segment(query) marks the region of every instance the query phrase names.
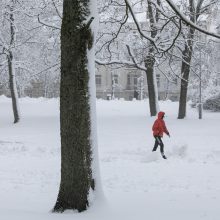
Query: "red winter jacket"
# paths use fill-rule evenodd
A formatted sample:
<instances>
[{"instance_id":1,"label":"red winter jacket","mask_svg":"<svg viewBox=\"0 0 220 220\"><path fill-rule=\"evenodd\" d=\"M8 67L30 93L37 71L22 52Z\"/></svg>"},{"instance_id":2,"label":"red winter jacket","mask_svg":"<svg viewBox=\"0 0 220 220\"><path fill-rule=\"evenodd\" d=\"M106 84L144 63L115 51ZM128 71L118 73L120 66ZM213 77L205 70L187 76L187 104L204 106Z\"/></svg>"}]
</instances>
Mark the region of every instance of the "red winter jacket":
<instances>
[{"instance_id":1,"label":"red winter jacket","mask_svg":"<svg viewBox=\"0 0 220 220\"><path fill-rule=\"evenodd\" d=\"M166 114L163 112L159 112L158 115L158 119L156 119L154 123L152 128L153 132L154 137L155 136L158 136L163 137L163 132L167 134L168 136L169 134L169 133L166 127L165 123L163 119L163 116Z\"/></svg>"}]
</instances>

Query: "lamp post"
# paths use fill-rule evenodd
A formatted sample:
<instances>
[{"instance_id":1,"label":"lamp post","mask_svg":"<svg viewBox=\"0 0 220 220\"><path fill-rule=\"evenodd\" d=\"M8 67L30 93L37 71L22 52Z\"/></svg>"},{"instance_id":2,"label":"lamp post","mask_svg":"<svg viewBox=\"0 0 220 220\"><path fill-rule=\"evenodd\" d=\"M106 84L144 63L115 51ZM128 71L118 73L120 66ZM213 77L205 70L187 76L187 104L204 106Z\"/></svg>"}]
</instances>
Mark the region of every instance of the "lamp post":
<instances>
[{"instance_id":1,"label":"lamp post","mask_svg":"<svg viewBox=\"0 0 220 220\"><path fill-rule=\"evenodd\" d=\"M114 100L115 98L115 88L116 84L115 86L115 80L113 72L111 70L111 79L112 85L111 83L112 88L111 99Z\"/></svg>"},{"instance_id":2,"label":"lamp post","mask_svg":"<svg viewBox=\"0 0 220 220\"><path fill-rule=\"evenodd\" d=\"M200 68L199 75L199 81L200 79L199 84L199 103L198 107L199 113L199 119L202 119L202 66L201 51L201 47L200 49L200 66L199 64Z\"/></svg>"}]
</instances>

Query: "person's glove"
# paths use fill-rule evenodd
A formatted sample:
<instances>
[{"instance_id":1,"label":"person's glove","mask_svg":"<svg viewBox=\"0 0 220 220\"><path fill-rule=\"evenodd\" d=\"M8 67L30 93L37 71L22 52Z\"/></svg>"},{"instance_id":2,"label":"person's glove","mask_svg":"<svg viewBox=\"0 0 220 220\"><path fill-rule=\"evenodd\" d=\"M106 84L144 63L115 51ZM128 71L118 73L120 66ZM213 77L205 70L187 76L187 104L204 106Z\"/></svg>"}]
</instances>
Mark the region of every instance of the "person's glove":
<instances>
[{"instance_id":1,"label":"person's glove","mask_svg":"<svg viewBox=\"0 0 220 220\"><path fill-rule=\"evenodd\" d=\"M170 137L170 135L168 131L167 135Z\"/></svg>"}]
</instances>

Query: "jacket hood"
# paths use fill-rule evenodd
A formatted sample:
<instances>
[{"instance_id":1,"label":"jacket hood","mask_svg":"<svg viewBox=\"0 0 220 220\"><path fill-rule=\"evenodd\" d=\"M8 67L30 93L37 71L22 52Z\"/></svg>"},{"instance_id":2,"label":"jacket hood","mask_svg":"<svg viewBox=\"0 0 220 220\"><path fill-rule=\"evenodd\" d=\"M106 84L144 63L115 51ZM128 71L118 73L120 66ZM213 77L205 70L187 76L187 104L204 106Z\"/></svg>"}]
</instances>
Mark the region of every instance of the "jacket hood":
<instances>
[{"instance_id":1,"label":"jacket hood","mask_svg":"<svg viewBox=\"0 0 220 220\"><path fill-rule=\"evenodd\" d=\"M158 119L162 119L165 114L165 112L160 111L158 114Z\"/></svg>"}]
</instances>

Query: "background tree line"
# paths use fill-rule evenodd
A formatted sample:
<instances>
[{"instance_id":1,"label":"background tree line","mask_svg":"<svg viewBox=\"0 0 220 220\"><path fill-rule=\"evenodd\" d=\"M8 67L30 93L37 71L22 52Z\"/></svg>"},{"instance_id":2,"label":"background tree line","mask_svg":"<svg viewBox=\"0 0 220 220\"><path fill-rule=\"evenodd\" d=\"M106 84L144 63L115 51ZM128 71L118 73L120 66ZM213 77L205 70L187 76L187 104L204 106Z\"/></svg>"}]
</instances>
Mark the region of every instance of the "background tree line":
<instances>
[{"instance_id":1,"label":"background tree line","mask_svg":"<svg viewBox=\"0 0 220 220\"><path fill-rule=\"evenodd\" d=\"M219 54L218 50L211 50L206 56L202 55L204 61L199 61L195 51L201 50L207 51L211 48L218 48L219 44L187 24L176 15L174 10L164 1L159 0L155 1L147 0L139 2L131 2L124 0L117 1L103 0L98 2L100 26L96 44L96 63L99 65L117 65L121 67L125 66L139 69L145 72L147 78L150 112L151 116L157 115L158 107L158 102L157 85L155 82L155 70L157 69L164 74L171 83L175 82L175 78L179 78L181 82L178 119L186 117L186 103L188 99L188 84L190 84L189 89L195 88L199 81L198 72L198 63L208 62L215 53ZM15 122L19 121L20 116L17 97L32 96L59 97L60 71L60 33L62 17L62 0L33 1L8 0L1 3L1 18L0 47L1 51L0 58L0 89L1 93L12 97L14 117ZM207 20L214 24L218 24L218 18L216 14L219 10L219 5L218 1L212 0L200 1L177 1L177 7L182 9L183 13L191 22L196 23L204 28L210 25ZM217 79L219 77L216 62L213 67L208 67L211 71L204 71L203 78L207 78L211 75ZM141 22L136 19L136 15L146 12L145 17ZM203 87L208 88L207 80L203 80ZM215 84L213 84L211 90L216 90ZM166 68L162 70L159 66L164 66L165 63ZM207 92L204 97L208 97Z\"/></svg>"}]
</instances>

